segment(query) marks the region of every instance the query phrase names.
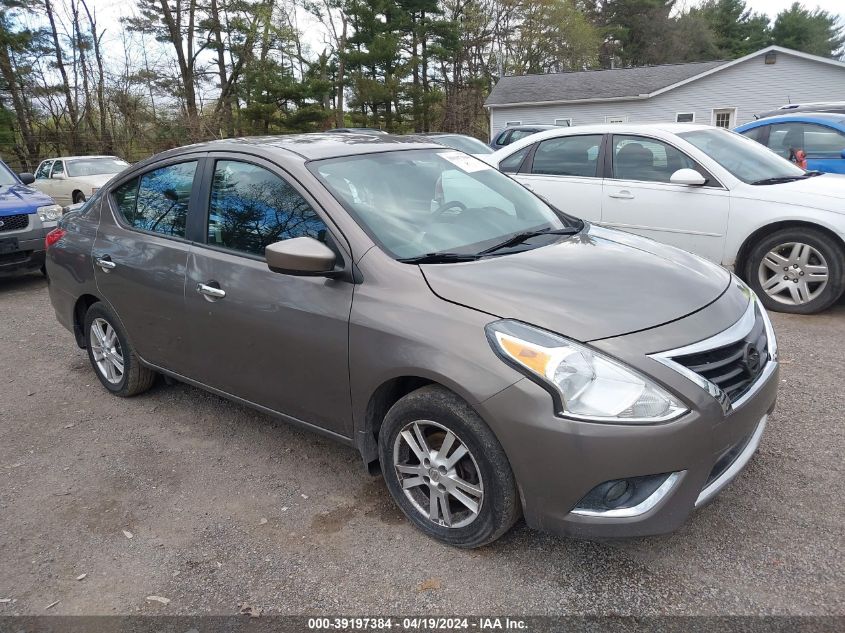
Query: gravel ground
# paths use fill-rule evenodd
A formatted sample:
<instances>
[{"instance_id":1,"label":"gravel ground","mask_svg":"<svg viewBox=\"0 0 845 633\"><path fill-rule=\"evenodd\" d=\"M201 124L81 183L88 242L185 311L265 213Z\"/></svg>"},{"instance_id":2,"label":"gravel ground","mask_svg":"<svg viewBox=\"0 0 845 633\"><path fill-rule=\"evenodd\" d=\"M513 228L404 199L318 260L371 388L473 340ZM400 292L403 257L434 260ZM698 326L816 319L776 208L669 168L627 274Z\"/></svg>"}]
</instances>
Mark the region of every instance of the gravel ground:
<instances>
[{"instance_id":1,"label":"gravel ground","mask_svg":"<svg viewBox=\"0 0 845 633\"><path fill-rule=\"evenodd\" d=\"M246 605L272 614L427 614L845 614L843 547L843 502L845 301L825 314L809 317L773 315L783 358L781 397L757 456L741 477L672 536L597 543L557 538L532 531L521 524L494 545L475 551L461 551L437 544L413 529L393 506L381 480L367 476L355 451L191 387L158 385L150 393L126 401L109 396L98 383L84 354L55 320L43 280L37 275L0 281L0 614L235 614ZM150 594L170 599L168 604L145 600Z\"/></svg>"}]
</instances>

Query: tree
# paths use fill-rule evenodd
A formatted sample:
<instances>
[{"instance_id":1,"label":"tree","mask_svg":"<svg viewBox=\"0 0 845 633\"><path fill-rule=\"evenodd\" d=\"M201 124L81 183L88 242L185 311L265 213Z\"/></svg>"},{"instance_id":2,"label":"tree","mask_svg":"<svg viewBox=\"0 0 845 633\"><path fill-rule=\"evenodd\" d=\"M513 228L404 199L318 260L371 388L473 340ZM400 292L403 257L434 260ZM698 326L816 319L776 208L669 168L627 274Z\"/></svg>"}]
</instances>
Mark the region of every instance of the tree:
<instances>
[{"instance_id":1,"label":"tree","mask_svg":"<svg viewBox=\"0 0 845 633\"><path fill-rule=\"evenodd\" d=\"M509 43L510 47L509 56L511 70L520 73L541 73L580 70L593 66L597 63L601 39L598 31L578 9L573 0L536 0L520 4L516 17L519 25Z\"/></svg>"},{"instance_id":2,"label":"tree","mask_svg":"<svg viewBox=\"0 0 845 633\"><path fill-rule=\"evenodd\" d=\"M845 27L839 24L836 16L817 8L812 11L806 9L800 4L795 1L790 8L778 14L772 32L772 39L775 44L785 47L825 57L839 57L845 54Z\"/></svg>"},{"instance_id":3,"label":"tree","mask_svg":"<svg viewBox=\"0 0 845 633\"><path fill-rule=\"evenodd\" d=\"M755 13L748 9L744 0L708 0L701 5L690 10L689 15L703 18L712 34L717 55L722 58L732 59L744 56L765 47L770 43L771 33L769 25L769 19L766 15Z\"/></svg>"},{"instance_id":4,"label":"tree","mask_svg":"<svg viewBox=\"0 0 845 633\"><path fill-rule=\"evenodd\" d=\"M604 38L600 53L600 66L607 68L617 61L625 66L637 66L658 64L676 61L677 54L667 46L666 35L671 30L672 22L670 16L676 0L589 0L586 4L588 13L594 22L600 29Z\"/></svg>"},{"instance_id":5,"label":"tree","mask_svg":"<svg viewBox=\"0 0 845 633\"><path fill-rule=\"evenodd\" d=\"M39 153L39 145L35 130L35 121L37 117L27 96L28 88L23 82L25 78L30 77L30 61L27 57L28 53L36 49L40 33L19 26L18 12L29 9L28 5L15 0L1 0L0 5L0 93L0 127L3 131L3 146L9 148L17 158L22 168L29 170L34 169ZM14 118L7 108L6 94L11 102Z\"/></svg>"}]
</instances>

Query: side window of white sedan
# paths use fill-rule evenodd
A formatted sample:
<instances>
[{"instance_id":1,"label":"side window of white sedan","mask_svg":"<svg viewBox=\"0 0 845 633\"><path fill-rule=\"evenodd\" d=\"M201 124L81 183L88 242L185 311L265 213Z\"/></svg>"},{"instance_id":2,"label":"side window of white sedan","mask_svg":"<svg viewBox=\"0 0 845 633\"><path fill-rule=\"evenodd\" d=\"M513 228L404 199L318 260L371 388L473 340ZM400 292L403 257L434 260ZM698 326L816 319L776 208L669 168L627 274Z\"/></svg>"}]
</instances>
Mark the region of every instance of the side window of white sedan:
<instances>
[{"instance_id":1,"label":"side window of white sedan","mask_svg":"<svg viewBox=\"0 0 845 633\"><path fill-rule=\"evenodd\" d=\"M35 174L35 179L45 179L49 178L50 174L50 169L53 163L53 160L44 160L39 166Z\"/></svg>"},{"instance_id":2,"label":"side window of white sedan","mask_svg":"<svg viewBox=\"0 0 845 633\"><path fill-rule=\"evenodd\" d=\"M602 141L602 135L579 135L577 136L566 136L544 140L540 142L534 155L532 169L532 174L588 177L597 177L599 147Z\"/></svg>"},{"instance_id":3,"label":"side window of white sedan","mask_svg":"<svg viewBox=\"0 0 845 633\"><path fill-rule=\"evenodd\" d=\"M668 183L672 174L681 168L700 169L696 163L684 153L672 146L655 139L636 136L614 135L612 147L613 163L613 178L617 179Z\"/></svg>"}]
</instances>

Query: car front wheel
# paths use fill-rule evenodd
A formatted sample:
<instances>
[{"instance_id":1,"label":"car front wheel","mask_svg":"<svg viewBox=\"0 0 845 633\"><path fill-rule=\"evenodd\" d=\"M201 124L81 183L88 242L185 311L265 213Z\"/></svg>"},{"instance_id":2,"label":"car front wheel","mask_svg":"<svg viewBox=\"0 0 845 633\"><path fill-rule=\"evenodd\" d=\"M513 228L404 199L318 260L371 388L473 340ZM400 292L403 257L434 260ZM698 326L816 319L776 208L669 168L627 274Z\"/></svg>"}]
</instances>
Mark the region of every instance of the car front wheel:
<instances>
[{"instance_id":1,"label":"car front wheel","mask_svg":"<svg viewBox=\"0 0 845 633\"><path fill-rule=\"evenodd\" d=\"M125 397L133 396L148 390L154 382L156 373L142 365L113 311L102 303L95 303L88 310L85 316L85 330L88 356L94 370L101 382L109 391L118 396Z\"/></svg>"},{"instance_id":2,"label":"car front wheel","mask_svg":"<svg viewBox=\"0 0 845 633\"><path fill-rule=\"evenodd\" d=\"M746 279L769 310L802 314L812 314L828 308L841 296L845 287L845 255L841 246L832 237L816 229L799 227L783 229L766 236L755 245L749 256L746 271Z\"/></svg>"},{"instance_id":3,"label":"car front wheel","mask_svg":"<svg viewBox=\"0 0 845 633\"><path fill-rule=\"evenodd\" d=\"M388 489L394 500L413 524L429 536L451 545L466 548L480 547L495 540L511 528L520 515L521 508L514 477L504 451L493 433L467 403L451 392L438 386L428 386L411 393L399 400L388 412L379 435L380 460Z\"/></svg>"}]
</instances>

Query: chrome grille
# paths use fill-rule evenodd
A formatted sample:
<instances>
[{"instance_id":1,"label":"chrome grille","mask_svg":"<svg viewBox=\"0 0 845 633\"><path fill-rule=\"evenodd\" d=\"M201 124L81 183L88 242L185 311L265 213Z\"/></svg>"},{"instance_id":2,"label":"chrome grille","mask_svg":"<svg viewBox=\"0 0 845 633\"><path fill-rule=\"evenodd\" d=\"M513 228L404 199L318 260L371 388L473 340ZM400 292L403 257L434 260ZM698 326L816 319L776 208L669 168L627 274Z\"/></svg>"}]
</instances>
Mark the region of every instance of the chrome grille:
<instances>
[{"instance_id":1,"label":"chrome grille","mask_svg":"<svg viewBox=\"0 0 845 633\"><path fill-rule=\"evenodd\" d=\"M0 232L19 230L27 228L29 224L29 214L16 214L18 215L4 216L0 217Z\"/></svg>"},{"instance_id":2,"label":"chrome grille","mask_svg":"<svg viewBox=\"0 0 845 633\"><path fill-rule=\"evenodd\" d=\"M744 394L762 373L768 360L767 337L765 325L759 311L755 310L753 328L741 339L726 345L693 354L674 356L673 360L719 387L733 403Z\"/></svg>"}]
</instances>

